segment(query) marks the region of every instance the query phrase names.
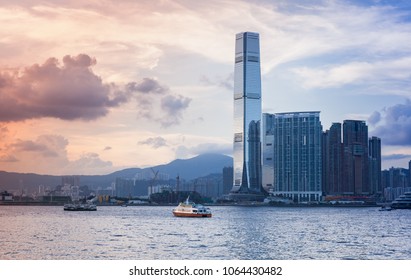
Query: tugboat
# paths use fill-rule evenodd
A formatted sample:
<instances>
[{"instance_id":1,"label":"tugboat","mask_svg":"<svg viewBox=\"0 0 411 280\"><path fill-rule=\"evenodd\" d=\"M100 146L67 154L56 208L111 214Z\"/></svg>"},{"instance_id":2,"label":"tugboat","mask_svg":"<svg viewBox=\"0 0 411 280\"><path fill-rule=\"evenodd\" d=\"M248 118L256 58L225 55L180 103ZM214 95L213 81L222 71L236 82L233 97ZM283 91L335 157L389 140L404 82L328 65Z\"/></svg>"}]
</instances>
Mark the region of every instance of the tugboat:
<instances>
[{"instance_id":1,"label":"tugboat","mask_svg":"<svg viewBox=\"0 0 411 280\"><path fill-rule=\"evenodd\" d=\"M411 192L407 192L400 196L392 202L391 207L394 209L411 209Z\"/></svg>"},{"instance_id":2,"label":"tugboat","mask_svg":"<svg viewBox=\"0 0 411 280\"><path fill-rule=\"evenodd\" d=\"M172 212L174 216L179 217L212 217L212 214L210 209L200 204L197 204L193 202L189 201L189 197L188 196L185 202L178 203L180 204L175 208L174 208Z\"/></svg>"}]
</instances>

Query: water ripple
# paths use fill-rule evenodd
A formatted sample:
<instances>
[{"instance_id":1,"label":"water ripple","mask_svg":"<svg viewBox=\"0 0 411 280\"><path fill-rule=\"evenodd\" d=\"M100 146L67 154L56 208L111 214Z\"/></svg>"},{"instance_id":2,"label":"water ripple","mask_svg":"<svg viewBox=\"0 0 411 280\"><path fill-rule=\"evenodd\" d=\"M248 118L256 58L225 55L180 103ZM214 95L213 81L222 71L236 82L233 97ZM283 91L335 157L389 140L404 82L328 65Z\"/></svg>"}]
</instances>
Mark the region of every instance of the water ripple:
<instances>
[{"instance_id":1,"label":"water ripple","mask_svg":"<svg viewBox=\"0 0 411 280\"><path fill-rule=\"evenodd\" d=\"M198 259L325 259L411 259L411 211L400 211L380 212L374 208L337 209L333 208L314 208L224 207L212 207L214 214L212 219L178 219L171 216L170 207L99 207L97 212L69 213L65 212L59 207L34 207L2 206L0 210L3 225L8 225L0 229L0 255L2 259L173 259L192 258L180 253L189 250L195 251Z\"/></svg>"}]
</instances>

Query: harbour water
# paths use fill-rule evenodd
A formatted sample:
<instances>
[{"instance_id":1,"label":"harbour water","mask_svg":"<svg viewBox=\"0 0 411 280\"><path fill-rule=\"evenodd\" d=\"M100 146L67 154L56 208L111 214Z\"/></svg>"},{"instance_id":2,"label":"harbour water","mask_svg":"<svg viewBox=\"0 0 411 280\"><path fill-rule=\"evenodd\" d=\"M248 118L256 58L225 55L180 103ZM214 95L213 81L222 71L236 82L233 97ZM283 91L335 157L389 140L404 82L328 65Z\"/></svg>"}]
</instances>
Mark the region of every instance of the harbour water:
<instances>
[{"instance_id":1,"label":"harbour water","mask_svg":"<svg viewBox=\"0 0 411 280\"><path fill-rule=\"evenodd\" d=\"M411 210L378 211L378 208L330 208L326 207L300 208L223 206L212 206L213 218L176 218L171 214L172 206L99 207L95 212L66 212L59 206L0 206L0 260L169 260L192 259L194 254L196 259L213 260L230 260L234 259L249 260L344 260L348 259L363 260L411 260Z\"/></svg>"}]
</instances>

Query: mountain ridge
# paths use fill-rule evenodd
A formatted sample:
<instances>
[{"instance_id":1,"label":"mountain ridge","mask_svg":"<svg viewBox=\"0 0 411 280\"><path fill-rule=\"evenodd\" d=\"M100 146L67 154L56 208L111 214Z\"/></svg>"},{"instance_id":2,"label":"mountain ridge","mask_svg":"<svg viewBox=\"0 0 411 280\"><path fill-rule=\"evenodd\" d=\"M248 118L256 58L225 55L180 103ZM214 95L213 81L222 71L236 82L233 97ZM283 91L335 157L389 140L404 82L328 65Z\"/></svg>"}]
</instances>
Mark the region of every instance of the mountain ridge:
<instances>
[{"instance_id":1,"label":"mountain ridge","mask_svg":"<svg viewBox=\"0 0 411 280\"><path fill-rule=\"evenodd\" d=\"M222 173L223 167L233 166L232 157L220 154L213 154L209 153L186 159L176 159L166 164L143 168L127 168L104 175L44 175L32 173L23 173L0 171L0 191L19 190L27 190L31 192L35 191L40 185L54 187L61 184L63 176L80 176L80 185L87 185L92 188L97 187L107 187L118 178L133 178L137 173L147 171L153 172L154 171L169 174L170 178L179 176L182 179L189 180L215 173Z\"/></svg>"}]
</instances>

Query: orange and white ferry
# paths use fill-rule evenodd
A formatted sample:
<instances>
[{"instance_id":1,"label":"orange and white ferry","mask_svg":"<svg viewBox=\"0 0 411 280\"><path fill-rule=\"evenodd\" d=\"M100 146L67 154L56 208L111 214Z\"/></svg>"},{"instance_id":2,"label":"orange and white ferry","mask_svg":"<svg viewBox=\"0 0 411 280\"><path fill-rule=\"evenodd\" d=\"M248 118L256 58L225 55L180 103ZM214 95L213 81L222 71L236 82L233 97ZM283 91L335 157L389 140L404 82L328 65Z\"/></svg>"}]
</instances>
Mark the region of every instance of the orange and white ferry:
<instances>
[{"instance_id":1,"label":"orange and white ferry","mask_svg":"<svg viewBox=\"0 0 411 280\"><path fill-rule=\"evenodd\" d=\"M212 215L211 210L208 208L200 204L195 204L194 202L190 202L188 197L185 202L181 202L177 207L173 209L173 215L177 217L211 217Z\"/></svg>"}]
</instances>

